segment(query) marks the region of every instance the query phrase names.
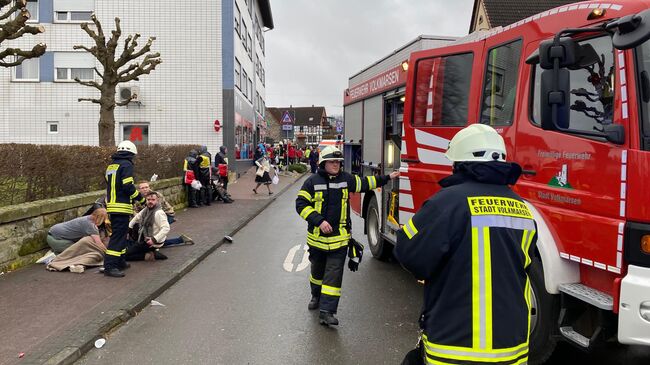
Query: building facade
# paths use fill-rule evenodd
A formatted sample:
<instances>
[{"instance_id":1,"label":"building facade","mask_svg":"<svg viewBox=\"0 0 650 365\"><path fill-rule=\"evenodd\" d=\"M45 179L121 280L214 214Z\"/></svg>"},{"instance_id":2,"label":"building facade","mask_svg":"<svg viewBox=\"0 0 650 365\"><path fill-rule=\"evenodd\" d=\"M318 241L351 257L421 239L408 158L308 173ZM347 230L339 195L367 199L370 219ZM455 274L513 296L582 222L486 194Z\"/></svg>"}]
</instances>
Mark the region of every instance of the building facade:
<instances>
[{"instance_id":1,"label":"building facade","mask_svg":"<svg viewBox=\"0 0 650 365\"><path fill-rule=\"evenodd\" d=\"M282 139L287 139L295 142L299 147L310 146L317 146L331 130L331 126L324 107L320 106L304 107L296 107L291 106L287 107L278 107L268 108L268 110L279 121L283 128ZM291 128L290 130L285 127L287 116L291 119Z\"/></svg>"},{"instance_id":2,"label":"building facade","mask_svg":"<svg viewBox=\"0 0 650 365\"><path fill-rule=\"evenodd\" d=\"M115 140L131 139L137 144L191 144L206 145L213 154L225 143L234 155L236 143L236 125L244 125L257 134L257 115L264 115L259 106L264 101L264 29L273 28L269 0L195 0L190 3L166 0L28 0L28 9L32 15L30 21L46 28L44 33L3 43L2 48L16 46L29 49L36 43L46 43L47 53L38 59L28 60L18 67L0 69L0 143L71 144L98 145L99 106L88 102L78 102L78 98L98 98L98 90L74 83L73 78L102 82L92 69L101 67L91 54L73 49L74 44L92 47L94 41L79 27L94 14L102 24L107 38L115 27L114 18L121 18L122 36L118 47L122 47L127 35L140 34L139 48L144 45L149 37L156 37L151 52L159 52L163 63L148 75L141 76L139 81L119 85L116 97L117 102L130 93L138 97L127 106L115 108ZM242 86L242 76L245 70L247 88L234 86L236 78ZM236 60L242 64L239 72L235 67ZM215 126L217 119L222 128L217 132ZM236 88L238 97L233 97Z\"/></svg>"}]
</instances>

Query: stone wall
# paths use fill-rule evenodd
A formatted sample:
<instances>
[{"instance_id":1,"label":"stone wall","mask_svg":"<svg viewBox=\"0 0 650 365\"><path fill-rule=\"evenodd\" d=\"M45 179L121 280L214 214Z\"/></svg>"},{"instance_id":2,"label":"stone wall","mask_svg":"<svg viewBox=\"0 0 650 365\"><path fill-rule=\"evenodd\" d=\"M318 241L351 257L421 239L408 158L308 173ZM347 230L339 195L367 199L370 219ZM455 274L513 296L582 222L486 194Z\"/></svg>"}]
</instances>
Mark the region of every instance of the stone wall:
<instances>
[{"instance_id":1,"label":"stone wall","mask_svg":"<svg viewBox=\"0 0 650 365\"><path fill-rule=\"evenodd\" d=\"M103 195L106 191L95 191L86 193L51 199L43 200L0 208L0 272L11 271L34 262L45 253L47 247L46 238L48 229L55 224L78 217L85 213L97 198ZM162 193L167 201L171 203L177 209L185 207L187 203L187 198L180 178L172 178L151 183L152 189Z\"/></svg>"}]
</instances>

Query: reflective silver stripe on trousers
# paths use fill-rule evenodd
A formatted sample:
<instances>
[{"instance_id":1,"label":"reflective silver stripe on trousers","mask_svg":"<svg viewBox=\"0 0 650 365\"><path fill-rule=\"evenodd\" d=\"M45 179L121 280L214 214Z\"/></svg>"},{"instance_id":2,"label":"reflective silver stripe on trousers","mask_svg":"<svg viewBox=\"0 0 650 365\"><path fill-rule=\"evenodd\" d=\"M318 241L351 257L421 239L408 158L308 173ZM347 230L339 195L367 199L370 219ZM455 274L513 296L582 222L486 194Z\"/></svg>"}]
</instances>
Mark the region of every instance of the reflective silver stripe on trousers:
<instances>
[{"instance_id":1,"label":"reflective silver stripe on trousers","mask_svg":"<svg viewBox=\"0 0 650 365\"><path fill-rule=\"evenodd\" d=\"M480 216L472 216L472 227L476 227L480 229L482 227L488 227L507 228L521 230L535 230L535 226L534 221L530 219L514 217L498 215L482 215Z\"/></svg>"}]
</instances>

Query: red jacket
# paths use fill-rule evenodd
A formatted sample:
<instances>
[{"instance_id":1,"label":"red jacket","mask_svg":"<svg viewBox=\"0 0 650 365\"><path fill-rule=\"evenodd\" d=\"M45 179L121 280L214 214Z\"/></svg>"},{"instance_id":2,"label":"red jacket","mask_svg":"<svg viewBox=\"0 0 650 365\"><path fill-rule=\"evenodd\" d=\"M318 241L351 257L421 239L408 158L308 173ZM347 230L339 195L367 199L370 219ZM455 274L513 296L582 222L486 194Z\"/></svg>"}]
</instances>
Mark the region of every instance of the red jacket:
<instances>
[{"instance_id":1,"label":"red jacket","mask_svg":"<svg viewBox=\"0 0 650 365\"><path fill-rule=\"evenodd\" d=\"M288 152L288 157L291 158L295 158L296 156L296 152L295 147L291 146L290 145Z\"/></svg>"}]
</instances>

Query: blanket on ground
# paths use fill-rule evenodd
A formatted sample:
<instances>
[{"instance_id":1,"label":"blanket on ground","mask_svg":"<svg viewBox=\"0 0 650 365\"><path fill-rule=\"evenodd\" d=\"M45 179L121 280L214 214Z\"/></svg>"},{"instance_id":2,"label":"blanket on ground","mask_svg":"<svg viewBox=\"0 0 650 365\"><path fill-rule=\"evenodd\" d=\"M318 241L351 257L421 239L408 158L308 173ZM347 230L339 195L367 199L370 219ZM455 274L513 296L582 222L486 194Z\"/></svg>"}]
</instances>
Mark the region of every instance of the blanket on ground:
<instances>
[{"instance_id":1,"label":"blanket on ground","mask_svg":"<svg viewBox=\"0 0 650 365\"><path fill-rule=\"evenodd\" d=\"M61 271L66 269L73 265L82 265L86 267L93 266L102 266L104 256L105 248L98 247L90 236L86 236L78 241L58 255L48 264L46 268L51 271Z\"/></svg>"}]
</instances>

